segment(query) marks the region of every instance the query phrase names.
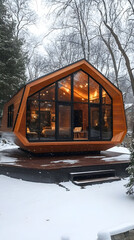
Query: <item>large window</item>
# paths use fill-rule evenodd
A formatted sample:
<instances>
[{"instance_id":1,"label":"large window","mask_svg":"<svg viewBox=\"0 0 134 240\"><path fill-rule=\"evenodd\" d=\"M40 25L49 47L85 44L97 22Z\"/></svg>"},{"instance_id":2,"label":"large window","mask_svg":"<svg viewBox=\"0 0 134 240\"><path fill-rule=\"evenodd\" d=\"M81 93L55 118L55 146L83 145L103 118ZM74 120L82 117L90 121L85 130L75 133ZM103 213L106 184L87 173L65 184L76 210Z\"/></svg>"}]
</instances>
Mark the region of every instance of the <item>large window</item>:
<instances>
[{"instance_id":1,"label":"large window","mask_svg":"<svg viewBox=\"0 0 134 240\"><path fill-rule=\"evenodd\" d=\"M110 140L112 137L112 99L103 87L87 74L83 71L79 71L67 77L58 81L53 84L42 89L38 92L29 97L27 103L27 138L31 141L54 141L58 140L60 141L65 140L63 141L94 140Z\"/></svg>"}]
</instances>

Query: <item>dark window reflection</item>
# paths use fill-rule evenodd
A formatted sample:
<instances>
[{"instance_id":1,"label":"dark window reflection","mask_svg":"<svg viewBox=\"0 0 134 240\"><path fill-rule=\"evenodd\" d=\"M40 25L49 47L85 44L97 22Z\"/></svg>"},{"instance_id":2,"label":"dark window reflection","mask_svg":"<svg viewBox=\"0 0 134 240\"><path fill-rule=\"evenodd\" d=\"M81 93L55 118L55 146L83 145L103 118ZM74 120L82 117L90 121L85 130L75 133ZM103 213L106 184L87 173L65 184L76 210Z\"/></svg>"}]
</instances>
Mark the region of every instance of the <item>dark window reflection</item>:
<instances>
[{"instance_id":1,"label":"dark window reflection","mask_svg":"<svg viewBox=\"0 0 134 240\"><path fill-rule=\"evenodd\" d=\"M30 98L35 100L39 100L39 92L37 92L37 93L31 96Z\"/></svg>"},{"instance_id":2,"label":"dark window reflection","mask_svg":"<svg viewBox=\"0 0 134 240\"><path fill-rule=\"evenodd\" d=\"M59 105L59 138L64 139L71 139L71 106L61 105Z\"/></svg>"},{"instance_id":3,"label":"dark window reflection","mask_svg":"<svg viewBox=\"0 0 134 240\"><path fill-rule=\"evenodd\" d=\"M100 127L99 112L99 107L91 107L90 117L91 129L90 134L91 132L91 137L94 138L100 138Z\"/></svg>"},{"instance_id":4,"label":"dark window reflection","mask_svg":"<svg viewBox=\"0 0 134 240\"><path fill-rule=\"evenodd\" d=\"M48 102L44 101L46 102L40 102L40 136L41 140L46 139L54 139L55 137L55 102Z\"/></svg>"},{"instance_id":5,"label":"dark window reflection","mask_svg":"<svg viewBox=\"0 0 134 240\"><path fill-rule=\"evenodd\" d=\"M8 118L7 127L13 127L13 123L14 109L14 105L13 104L9 106L8 109Z\"/></svg>"},{"instance_id":6,"label":"dark window reflection","mask_svg":"<svg viewBox=\"0 0 134 240\"><path fill-rule=\"evenodd\" d=\"M27 104L27 136L29 140L38 140L39 136L39 102L36 100L29 100Z\"/></svg>"},{"instance_id":7,"label":"dark window reflection","mask_svg":"<svg viewBox=\"0 0 134 240\"><path fill-rule=\"evenodd\" d=\"M88 139L88 104L86 104L74 103L74 127L73 132L75 141L76 140L81 140Z\"/></svg>"},{"instance_id":8,"label":"dark window reflection","mask_svg":"<svg viewBox=\"0 0 134 240\"><path fill-rule=\"evenodd\" d=\"M111 104L111 99L104 89L102 89L102 103L105 104Z\"/></svg>"},{"instance_id":9,"label":"dark window reflection","mask_svg":"<svg viewBox=\"0 0 134 240\"><path fill-rule=\"evenodd\" d=\"M105 139L109 139L113 136L110 135L112 135L111 126L111 106L109 106L103 105L102 108L102 138Z\"/></svg>"}]
</instances>

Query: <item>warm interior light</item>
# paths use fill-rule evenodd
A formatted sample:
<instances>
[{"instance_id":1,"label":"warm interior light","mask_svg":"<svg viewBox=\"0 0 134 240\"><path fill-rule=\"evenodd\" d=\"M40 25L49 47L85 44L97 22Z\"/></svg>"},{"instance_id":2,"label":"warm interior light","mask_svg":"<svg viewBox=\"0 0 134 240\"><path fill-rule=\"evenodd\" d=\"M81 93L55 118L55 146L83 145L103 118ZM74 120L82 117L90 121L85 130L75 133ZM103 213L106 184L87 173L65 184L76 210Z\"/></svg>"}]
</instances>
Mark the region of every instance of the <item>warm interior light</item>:
<instances>
[{"instance_id":1,"label":"warm interior light","mask_svg":"<svg viewBox=\"0 0 134 240\"><path fill-rule=\"evenodd\" d=\"M106 97L106 93L103 89L102 93L102 97Z\"/></svg>"},{"instance_id":2,"label":"warm interior light","mask_svg":"<svg viewBox=\"0 0 134 240\"><path fill-rule=\"evenodd\" d=\"M75 89L74 94L74 96L80 98L84 101L84 100L88 100L88 96L87 93L82 92L77 89L77 92ZM95 92L91 94L90 95L90 101L92 101L99 98L99 93L96 89ZM65 95L65 92L69 93L70 91L70 89L64 86L63 86L59 89L63 90L63 95ZM83 88L83 85L79 85L80 88ZM88 85L87 83L85 86Z\"/></svg>"},{"instance_id":3,"label":"warm interior light","mask_svg":"<svg viewBox=\"0 0 134 240\"><path fill-rule=\"evenodd\" d=\"M97 95L97 89L94 93L94 96L96 99Z\"/></svg>"},{"instance_id":4,"label":"warm interior light","mask_svg":"<svg viewBox=\"0 0 134 240\"><path fill-rule=\"evenodd\" d=\"M27 133L30 133L30 130L28 126L27 129Z\"/></svg>"},{"instance_id":5,"label":"warm interior light","mask_svg":"<svg viewBox=\"0 0 134 240\"><path fill-rule=\"evenodd\" d=\"M31 114L31 119L32 119L36 120L38 117L38 116L35 111L32 111Z\"/></svg>"},{"instance_id":6,"label":"warm interior light","mask_svg":"<svg viewBox=\"0 0 134 240\"><path fill-rule=\"evenodd\" d=\"M99 94L97 90L93 93L91 94L90 95L90 101L93 101L99 98Z\"/></svg>"},{"instance_id":7,"label":"warm interior light","mask_svg":"<svg viewBox=\"0 0 134 240\"><path fill-rule=\"evenodd\" d=\"M104 116L105 127L108 127L108 120L107 122L108 118L107 115L107 111L106 109Z\"/></svg>"}]
</instances>

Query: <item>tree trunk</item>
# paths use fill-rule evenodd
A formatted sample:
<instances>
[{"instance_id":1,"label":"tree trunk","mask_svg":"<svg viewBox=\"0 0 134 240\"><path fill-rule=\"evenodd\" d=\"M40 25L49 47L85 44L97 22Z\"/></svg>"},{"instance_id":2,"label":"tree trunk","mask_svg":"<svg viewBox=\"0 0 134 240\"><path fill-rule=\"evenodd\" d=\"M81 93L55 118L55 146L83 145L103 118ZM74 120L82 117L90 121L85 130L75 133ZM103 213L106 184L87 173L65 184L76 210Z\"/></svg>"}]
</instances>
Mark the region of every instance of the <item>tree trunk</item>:
<instances>
[{"instance_id":1,"label":"tree trunk","mask_svg":"<svg viewBox=\"0 0 134 240\"><path fill-rule=\"evenodd\" d=\"M124 58L128 73L131 83L132 87L133 95L134 97L134 78L130 64L130 61L125 51L122 47L121 43L117 35L109 25L104 21L105 26L108 28L115 40L118 47Z\"/></svg>"}]
</instances>

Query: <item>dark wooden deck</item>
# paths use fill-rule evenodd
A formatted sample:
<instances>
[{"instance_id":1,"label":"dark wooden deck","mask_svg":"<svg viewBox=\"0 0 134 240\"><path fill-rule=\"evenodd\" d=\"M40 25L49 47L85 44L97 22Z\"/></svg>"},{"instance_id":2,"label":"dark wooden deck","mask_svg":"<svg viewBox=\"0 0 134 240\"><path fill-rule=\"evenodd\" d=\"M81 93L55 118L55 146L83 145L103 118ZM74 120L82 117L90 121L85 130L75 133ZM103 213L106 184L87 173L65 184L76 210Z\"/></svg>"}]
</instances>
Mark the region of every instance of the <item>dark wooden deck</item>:
<instances>
[{"instance_id":1,"label":"dark wooden deck","mask_svg":"<svg viewBox=\"0 0 134 240\"><path fill-rule=\"evenodd\" d=\"M17 149L12 149L4 150L0 152L0 174L4 174L13 177L21 178L25 180L43 182L54 182L69 181L69 175L71 172L86 171L91 171L111 169L115 169L118 176L123 177L127 175L126 168L129 164L129 154L123 154L114 152L104 151L99 154L93 154L89 153L79 154L71 155L73 154L51 155L34 155L16 148Z\"/></svg>"}]
</instances>

